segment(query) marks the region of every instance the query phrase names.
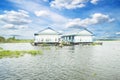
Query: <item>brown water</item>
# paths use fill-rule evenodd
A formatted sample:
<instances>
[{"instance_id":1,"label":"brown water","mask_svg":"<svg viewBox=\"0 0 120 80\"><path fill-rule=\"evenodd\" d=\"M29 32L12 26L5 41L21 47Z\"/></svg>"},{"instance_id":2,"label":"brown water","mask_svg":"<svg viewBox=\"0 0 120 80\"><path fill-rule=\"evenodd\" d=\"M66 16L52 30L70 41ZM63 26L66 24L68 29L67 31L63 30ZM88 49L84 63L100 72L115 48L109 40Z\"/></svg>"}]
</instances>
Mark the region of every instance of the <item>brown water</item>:
<instances>
[{"instance_id":1,"label":"brown water","mask_svg":"<svg viewBox=\"0 0 120 80\"><path fill-rule=\"evenodd\" d=\"M120 80L120 42L103 42L103 45L89 46L83 46L79 45L73 46L68 46L61 48L53 46L54 47L39 47L31 46L30 44L26 43L21 43L17 44L13 43L0 44L0 47L3 47L4 49L15 50L24 50L35 49L39 49L43 50L43 54L41 55L32 56L28 54L18 58L6 58L0 59L0 80Z\"/></svg>"}]
</instances>

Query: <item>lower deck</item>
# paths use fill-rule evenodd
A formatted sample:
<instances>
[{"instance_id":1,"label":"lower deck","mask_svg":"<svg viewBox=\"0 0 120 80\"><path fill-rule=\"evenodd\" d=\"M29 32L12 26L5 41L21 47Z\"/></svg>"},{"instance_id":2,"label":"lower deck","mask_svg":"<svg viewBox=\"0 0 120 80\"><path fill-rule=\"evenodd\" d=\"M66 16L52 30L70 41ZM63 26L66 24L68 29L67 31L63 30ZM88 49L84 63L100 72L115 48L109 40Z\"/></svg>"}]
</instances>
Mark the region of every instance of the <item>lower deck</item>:
<instances>
[{"instance_id":1,"label":"lower deck","mask_svg":"<svg viewBox=\"0 0 120 80\"><path fill-rule=\"evenodd\" d=\"M35 46L40 46L38 45L43 46L50 46L54 45L55 46L60 46L58 45L66 46L77 45L81 45L79 44L84 45L102 45L104 43L100 42L76 42L78 43L70 42L64 43L60 42L62 43L57 42L47 43L49 42L45 43L37 42L39 43L30 43Z\"/></svg>"}]
</instances>

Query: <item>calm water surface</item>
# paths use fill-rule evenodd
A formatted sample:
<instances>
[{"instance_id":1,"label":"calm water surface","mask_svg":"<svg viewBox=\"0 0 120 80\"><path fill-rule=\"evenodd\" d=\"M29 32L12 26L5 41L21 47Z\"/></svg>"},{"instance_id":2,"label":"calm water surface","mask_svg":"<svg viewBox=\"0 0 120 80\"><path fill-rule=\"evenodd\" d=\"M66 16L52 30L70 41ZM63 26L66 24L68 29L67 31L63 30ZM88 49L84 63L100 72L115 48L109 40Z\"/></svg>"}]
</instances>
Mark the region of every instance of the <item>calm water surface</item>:
<instances>
[{"instance_id":1,"label":"calm water surface","mask_svg":"<svg viewBox=\"0 0 120 80\"><path fill-rule=\"evenodd\" d=\"M116 41L118 42L103 42L103 45L89 46L83 46L79 45L73 46L68 46L61 48L53 46L53 47L46 48L44 47L32 46L28 43L12 43L0 44L0 47L3 47L4 49L13 50L23 50L38 49L43 50L43 54L41 55L32 56L28 54L25 54L24 56L17 58L4 58L0 59L0 80L120 80L120 42Z\"/></svg>"}]
</instances>

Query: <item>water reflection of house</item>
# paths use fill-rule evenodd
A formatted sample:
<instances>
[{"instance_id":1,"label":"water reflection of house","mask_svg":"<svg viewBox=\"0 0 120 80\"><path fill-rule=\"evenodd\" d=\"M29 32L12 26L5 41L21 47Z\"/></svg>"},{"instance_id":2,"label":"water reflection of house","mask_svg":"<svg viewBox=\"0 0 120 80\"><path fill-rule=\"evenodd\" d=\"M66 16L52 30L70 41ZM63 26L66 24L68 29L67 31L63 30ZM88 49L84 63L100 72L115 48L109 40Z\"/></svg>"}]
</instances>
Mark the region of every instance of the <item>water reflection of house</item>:
<instances>
[{"instance_id":1,"label":"water reflection of house","mask_svg":"<svg viewBox=\"0 0 120 80\"><path fill-rule=\"evenodd\" d=\"M56 31L49 27L45 29L40 31L39 32L34 34L35 38L35 41L33 42L38 43L58 43L60 38L60 33Z\"/></svg>"},{"instance_id":2,"label":"water reflection of house","mask_svg":"<svg viewBox=\"0 0 120 80\"><path fill-rule=\"evenodd\" d=\"M35 34L35 41L33 42L38 43L57 43L62 42L60 40L64 41L65 42L74 43L89 42L93 42L93 36L92 32L91 32L85 28L81 28L77 29L73 28L68 28L67 31L66 29L62 35L58 32L49 27L45 29L40 31L39 32Z\"/></svg>"}]
</instances>

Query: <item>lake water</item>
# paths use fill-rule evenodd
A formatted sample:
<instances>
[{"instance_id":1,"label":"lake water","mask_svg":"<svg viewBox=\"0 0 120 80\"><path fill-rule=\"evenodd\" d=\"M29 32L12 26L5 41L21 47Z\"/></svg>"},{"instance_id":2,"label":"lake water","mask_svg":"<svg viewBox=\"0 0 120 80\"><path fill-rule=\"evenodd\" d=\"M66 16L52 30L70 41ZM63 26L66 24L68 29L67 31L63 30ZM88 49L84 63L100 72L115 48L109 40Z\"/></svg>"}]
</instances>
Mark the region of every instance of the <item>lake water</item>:
<instances>
[{"instance_id":1,"label":"lake water","mask_svg":"<svg viewBox=\"0 0 120 80\"><path fill-rule=\"evenodd\" d=\"M31 50L38 49L43 51L43 54L41 55L32 56L29 54L25 54L24 56L17 58L4 58L0 59L0 80L120 80L120 42L118 41L114 41L112 42L103 42L103 45L89 46L75 45L77 46L66 46L62 48L57 47L53 46L48 48L44 47L37 46L33 46L28 43L10 43L0 44L0 47L3 47L4 49L13 50Z\"/></svg>"}]
</instances>

